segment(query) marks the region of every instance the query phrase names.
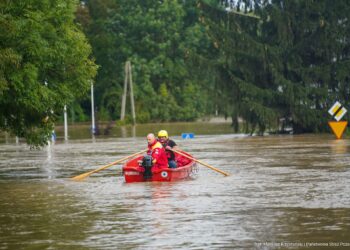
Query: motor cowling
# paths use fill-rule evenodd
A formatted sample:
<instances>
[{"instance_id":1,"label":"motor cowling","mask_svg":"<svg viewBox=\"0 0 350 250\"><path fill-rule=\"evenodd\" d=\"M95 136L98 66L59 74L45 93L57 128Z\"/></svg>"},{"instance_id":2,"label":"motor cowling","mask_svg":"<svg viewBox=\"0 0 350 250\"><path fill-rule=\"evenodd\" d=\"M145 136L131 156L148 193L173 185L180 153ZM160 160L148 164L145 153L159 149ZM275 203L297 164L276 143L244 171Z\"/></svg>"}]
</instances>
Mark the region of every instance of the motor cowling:
<instances>
[{"instance_id":1,"label":"motor cowling","mask_svg":"<svg viewBox=\"0 0 350 250\"><path fill-rule=\"evenodd\" d=\"M146 179L150 179L152 176L152 171L151 171L153 163L152 162L152 156L148 155L147 155L143 157L142 162L142 167L143 167L145 171L144 172L144 178Z\"/></svg>"}]
</instances>

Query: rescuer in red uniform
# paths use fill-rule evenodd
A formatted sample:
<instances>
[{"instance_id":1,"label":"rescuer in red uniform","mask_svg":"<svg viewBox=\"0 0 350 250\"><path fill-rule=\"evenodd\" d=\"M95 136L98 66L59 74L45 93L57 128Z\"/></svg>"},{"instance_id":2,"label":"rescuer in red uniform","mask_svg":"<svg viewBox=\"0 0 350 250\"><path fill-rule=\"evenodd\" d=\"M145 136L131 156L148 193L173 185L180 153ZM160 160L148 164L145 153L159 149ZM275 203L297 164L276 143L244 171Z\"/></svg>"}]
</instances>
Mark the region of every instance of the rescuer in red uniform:
<instances>
[{"instance_id":1,"label":"rescuer in red uniform","mask_svg":"<svg viewBox=\"0 0 350 250\"><path fill-rule=\"evenodd\" d=\"M147 135L148 147L148 149L147 154L151 156L152 156L152 161L153 165L152 167L152 171L160 169L168 168L168 161L165 149L164 149L162 144L159 142L157 140L154 134L152 133L151 133Z\"/></svg>"}]
</instances>

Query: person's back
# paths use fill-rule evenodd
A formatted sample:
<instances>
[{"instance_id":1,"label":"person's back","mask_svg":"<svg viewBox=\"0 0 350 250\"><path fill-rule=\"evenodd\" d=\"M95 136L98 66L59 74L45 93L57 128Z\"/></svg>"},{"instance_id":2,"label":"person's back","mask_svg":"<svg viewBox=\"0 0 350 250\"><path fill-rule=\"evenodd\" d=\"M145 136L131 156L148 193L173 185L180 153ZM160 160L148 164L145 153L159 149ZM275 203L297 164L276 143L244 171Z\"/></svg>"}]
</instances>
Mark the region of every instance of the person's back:
<instances>
[{"instance_id":1,"label":"person's back","mask_svg":"<svg viewBox=\"0 0 350 250\"><path fill-rule=\"evenodd\" d=\"M177 150L177 145L175 142L175 141L169 139L168 134L166 130L160 130L158 133L158 140L163 146L165 148L168 161L169 168L176 168L177 166L177 164L175 158L175 153L171 150L173 149Z\"/></svg>"},{"instance_id":2,"label":"person's back","mask_svg":"<svg viewBox=\"0 0 350 250\"><path fill-rule=\"evenodd\" d=\"M148 153L148 155L152 156L152 161L153 165L152 170L163 169L168 167L168 161L167 156L165 150L160 142L157 141L154 134L153 135L152 133L147 135L148 147L147 155Z\"/></svg>"}]
</instances>

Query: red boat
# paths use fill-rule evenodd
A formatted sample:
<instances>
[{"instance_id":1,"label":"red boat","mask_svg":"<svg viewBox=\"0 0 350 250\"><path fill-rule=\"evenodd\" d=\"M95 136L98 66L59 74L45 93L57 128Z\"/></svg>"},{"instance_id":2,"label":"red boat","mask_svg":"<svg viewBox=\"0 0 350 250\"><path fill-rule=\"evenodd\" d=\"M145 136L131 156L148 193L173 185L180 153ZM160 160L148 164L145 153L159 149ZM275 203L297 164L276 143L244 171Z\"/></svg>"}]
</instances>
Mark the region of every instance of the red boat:
<instances>
[{"instance_id":1,"label":"red boat","mask_svg":"<svg viewBox=\"0 0 350 250\"><path fill-rule=\"evenodd\" d=\"M143 156L140 156L130 160L123 165L123 174L125 178L126 183L137 182L155 181L160 182L165 182L176 181L185 179L189 178L198 171L196 164L196 162L189 159L184 156L175 153L175 159L177 163L178 167L176 168L167 168L165 169L153 170L147 174L144 167L142 167L140 162L142 162ZM180 152L191 157L192 156L184 152Z\"/></svg>"}]
</instances>

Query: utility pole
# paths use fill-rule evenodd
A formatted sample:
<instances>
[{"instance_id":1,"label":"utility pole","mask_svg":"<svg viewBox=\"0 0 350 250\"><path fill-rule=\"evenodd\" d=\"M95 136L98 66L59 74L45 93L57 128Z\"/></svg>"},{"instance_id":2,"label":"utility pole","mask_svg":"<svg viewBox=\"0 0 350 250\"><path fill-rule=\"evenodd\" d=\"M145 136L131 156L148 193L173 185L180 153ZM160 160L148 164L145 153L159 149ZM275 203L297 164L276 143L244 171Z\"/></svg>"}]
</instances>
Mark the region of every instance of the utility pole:
<instances>
[{"instance_id":1,"label":"utility pole","mask_svg":"<svg viewBox=\"0 0 350 250\"><path fill-rule=\"evenodd\" d=\"M5 143L8 144L8 133L5 129L5 134L4 132L5 136ZM7 122L6 117L4 121L5 128L7 128Z\"/></svg>"},{"instance_id":2,"label":"utility pole","mask_svg":"<svg viewBox=\"0 0 350 250\"><path fill-rule=\"evenodd\" d=\"M131 65L130 61L126 62L128 63L129 82L130 86L130 93L131 107L133 120L133 124L136 124L136 118L134 102L133 88L132 73L131 69Z\"/></svg>"},{"instance_id":3,"label":"utility pole","mask_svg":"<svg viewBox=\"0 0 350 250\"><path fill-rule=\"evenodd\" d=\"M67 108L65 104L64 107L64 137L66 142L68 139L68 129L67 114Z\"/></svg>"},{"instance_id":4,"label":"utility pole","mask_svg":"<svg viewBox=\"0 0 350 250\"><path fill-rule=\"evenodd\" d=\"M125 71L124 86L124 90L122 98L121 117L121 119L119 120L123 121L125 117L125 112L126 102L127 90L129 84L130 91L131 111L132 112L133 124L136 124L136 118L134 102L133 87L132 74L131 69L131 65L130 61L127 61L125 64Z\"/></svg>"},{"instance_id":5,"label":"utility pole","mask_svg":"<svg viewBox=\"0 0 350 250\"><path fill-rule=\"evenodd\" d=\"M91 81L91 112L92 126L91 131L93 135L94 135L96 131L94 130L96 130L95 127L95 120L94 105L94 96L93 81Z\"/></svg>"}]
</instances>

